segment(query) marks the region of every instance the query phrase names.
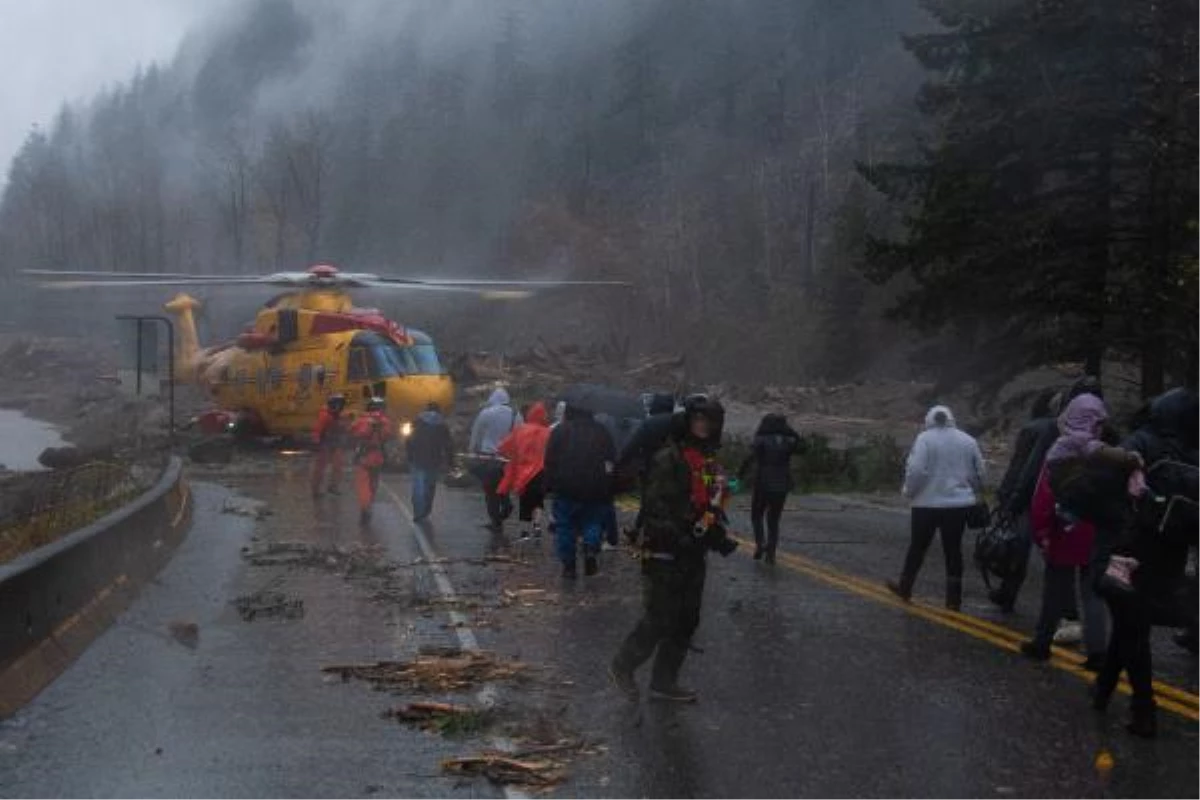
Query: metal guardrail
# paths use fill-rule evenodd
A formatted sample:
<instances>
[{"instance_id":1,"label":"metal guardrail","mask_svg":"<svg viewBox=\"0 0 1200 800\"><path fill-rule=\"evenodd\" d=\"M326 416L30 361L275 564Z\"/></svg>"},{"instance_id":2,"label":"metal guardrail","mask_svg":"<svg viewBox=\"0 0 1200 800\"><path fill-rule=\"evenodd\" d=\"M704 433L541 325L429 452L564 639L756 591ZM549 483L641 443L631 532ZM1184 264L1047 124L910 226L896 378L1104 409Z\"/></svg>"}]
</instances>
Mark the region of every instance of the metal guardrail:
<instances>
[{"instance_id":1,"label":"metal guardrail","mask_svg":"<svg viewBox=\"0 0 1200 800\"><path fill-rule=\"evenodd\" d=\"M22 474L12 479L0 489L0 564L8 562L26 552L36 549L92 522L131 499L144 489L129 465L100 462L95 462L67 470Z\"/></svg>"}]
</instances>

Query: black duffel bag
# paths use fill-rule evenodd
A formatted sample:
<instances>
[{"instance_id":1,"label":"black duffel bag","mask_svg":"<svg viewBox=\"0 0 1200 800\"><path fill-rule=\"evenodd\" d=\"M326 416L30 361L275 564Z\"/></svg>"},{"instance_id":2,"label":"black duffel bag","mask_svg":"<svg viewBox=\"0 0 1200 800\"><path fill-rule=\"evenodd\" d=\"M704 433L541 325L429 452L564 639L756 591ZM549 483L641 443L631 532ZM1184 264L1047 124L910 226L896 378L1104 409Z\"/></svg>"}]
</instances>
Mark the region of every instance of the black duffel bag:
<instances>
[{"instance_id":1,"label":"black duffel bag","mask_svg":"<svg viewBox=\"0 0 1200 800\"><path fill-rule=\"evenodd\" d=\"M1015 521L1011 515L998 510L990 515L986 523L977 534L974 551L974 562L981 572L986 585L991 591L993 578L999 583L1016 574L1020 568L1020 560L1025 553Z\"/></svg>"}]
</instances>

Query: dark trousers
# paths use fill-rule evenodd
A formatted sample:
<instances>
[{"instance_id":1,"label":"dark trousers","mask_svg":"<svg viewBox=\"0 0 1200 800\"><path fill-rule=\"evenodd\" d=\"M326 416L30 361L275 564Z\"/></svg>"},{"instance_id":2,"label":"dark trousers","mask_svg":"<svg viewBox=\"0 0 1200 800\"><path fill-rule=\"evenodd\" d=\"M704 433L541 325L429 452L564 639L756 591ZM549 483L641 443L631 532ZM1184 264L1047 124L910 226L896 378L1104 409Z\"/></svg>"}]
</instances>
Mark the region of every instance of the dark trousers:
<instances>
[{"instance_id":1,"label":"dark trousers","mask_svg":"<svg viewBox=\"0 0 1200 800\"><path fill-rule=\"evenodd\" d=\"M654 654L655 658L650 686L663 689L674 687L690 646L692 637L699 624L706 571L706 565L702 557L689 563L648 559L643 566L643 616L625 640L615 659L615 666L622 671L634 671Z\"/></svg>"},{"instance_id":2,"label":"dark trousers","mask_svg":"<svg viewBox=\"0 0 1200 800\"><path fill-rule=\"evenodd\" d=\"M1132 690L1132 707L1137 708L1147 708L1155 706L1152 683L1151 620L1144 605L1138 598L1108 597L1107 601L1112 623L1112 629L1104 664L1096 680L1096 689L1098 696L1108 699L1115 690L1122 671L1126 671Z\"/></svg>"},{"instance_id":3,"label":"dark trousers","mask_svg":"<svg viewBox=\"0 0 1200 800\"><path fill-rule=\"evenodd\" d=\"M484 461L473 467L471 471L481 482L485 497L485 503L489 519L493 525L499 525L512 514L512 504L508 494L498 494L497 489L503 477L504 467L500 461Z\"/></svg>"},{"instance_id":4,"label":"dark trousers","mask_svg":"<svg viewBox=\"0 0 1200 800\"><path fill-rule=\"evenodd\" d=\"M544 509L546 494L544 488L543 475L539 474L529 482L519 496L518 509L518 519L522 522L531 522L534 517L534 512L539 509Z\"/></svg>"},{"instance_id":5,"label":"dark trousers","mask_svg":"<svg viewBox=\"0 0 1200 800\"><path fill-rule=\"evenodd\" d=\"M778 542L781 516L787 496L787 492L772 492L764 491L756 487L753 492L751 506L751 518L757 549L764 550L764 516L766 524L765 552L775 553Z\"/></svg>"},{"instance_id":6,"label":"dark trousers","mask_svg":"<svg viewBox=\"0 0 1200 800\"><path fill-rule=\"evenodd\" d=\"M1103 656L1106 648L1106 624L1104 603L1094 592L1089 567L1065 566L1046 564L1044 575L1042 605L1035 631L1034 644L1047 649L1051 645L1060 620L1077 607L1076 600L1076 586L1082 599L1085 647L1089 656Z\"/></svg>"},{"instance_id":7,"label":"dark trousers","mask_svg":"<svg viewBox=\"0 0 1200 800\"><path fill-rule=\"evenodd\" d=\"M963 566L962 542L968 508L938 508L914 507L911 511L911 540L906 556L899 587L906 596L910 594L927 552L935 536L940 532L945 559L947 579L946 592L946 602L948 606L956 608L961 605Z\"/></svg>"}]
</instances>

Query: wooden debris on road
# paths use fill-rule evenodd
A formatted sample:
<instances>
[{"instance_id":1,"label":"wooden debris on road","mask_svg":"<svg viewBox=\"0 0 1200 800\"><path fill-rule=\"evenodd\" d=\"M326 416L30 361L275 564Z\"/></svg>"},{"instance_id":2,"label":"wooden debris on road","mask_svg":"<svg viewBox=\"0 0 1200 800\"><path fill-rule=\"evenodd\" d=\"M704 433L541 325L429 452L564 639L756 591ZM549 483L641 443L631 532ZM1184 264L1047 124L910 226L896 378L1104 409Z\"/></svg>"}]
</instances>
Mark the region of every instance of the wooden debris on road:
<instances>
[{"instance_id":1,"label":"wooden debris on road","mask_svg":"<svg viewBox=\"0 0 1200 800\"><path fill-rule=\"evenodd\" d=\"M322 668L322 672L340 675L345 680L356 679L371 682L378 691L398 689L425 692L445 692L466 690L479 683L516 680L526 677L529 666L514 660L502 660L493 654L485 652L462 652L454 654L419 655L410 662L382 661L370 664L330 665Z\"/></svg>"},{"instance_id":2,"label":"wooden debris on road","mask_svg":"<svg viewBox=\"0 0 1200 800\"><path fill-rule=\"evenodd\" d=\"M502 785L516 785L540 788L551 788L563 782L566 776L560 765L550 760L522 760L498 753L485 753L480 755L448 759L442 762L442 769L447 772L460 774L485 776L491 782Z\"/></svg>"}]
</instances>

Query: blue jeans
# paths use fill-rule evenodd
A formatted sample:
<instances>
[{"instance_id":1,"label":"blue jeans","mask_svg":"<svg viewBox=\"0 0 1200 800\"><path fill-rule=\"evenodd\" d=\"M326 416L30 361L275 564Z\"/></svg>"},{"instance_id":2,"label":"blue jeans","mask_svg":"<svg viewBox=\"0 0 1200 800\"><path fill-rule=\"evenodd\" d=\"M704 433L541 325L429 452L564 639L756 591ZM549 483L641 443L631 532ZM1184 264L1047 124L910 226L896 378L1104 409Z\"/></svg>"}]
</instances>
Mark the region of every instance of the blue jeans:
<instances>
[{"instance_id":1,"label":"blue jeans","mask_svg":"<svg viewBox=\"0 0 1200 800\"><path fill-rule=\"evenodd\" d=\"M597 552L600 548L608 512L609 504L605 502L578 501L567 497L556 496L553 503L557 554L562 564L574 564L576 557L576 536L581 533L586 552Z\"/></svg>"},{"instance_id":2,"label":"blue jeans","mask_svg":"<svg viewBox=\"0 0 1200 800\"><path fill-rule=\"evenodd\" d=\"M438 474L433 470L420 469L415 467L411 469L412 493L412 507L414 520L419 520L427 516L431 513L437 485Z\"/></svg>"}]
</instances>

